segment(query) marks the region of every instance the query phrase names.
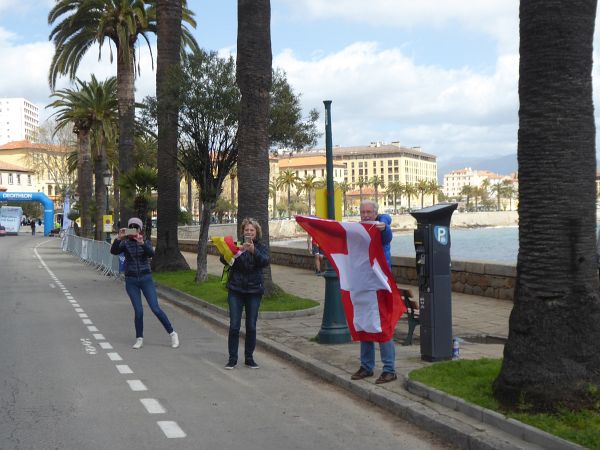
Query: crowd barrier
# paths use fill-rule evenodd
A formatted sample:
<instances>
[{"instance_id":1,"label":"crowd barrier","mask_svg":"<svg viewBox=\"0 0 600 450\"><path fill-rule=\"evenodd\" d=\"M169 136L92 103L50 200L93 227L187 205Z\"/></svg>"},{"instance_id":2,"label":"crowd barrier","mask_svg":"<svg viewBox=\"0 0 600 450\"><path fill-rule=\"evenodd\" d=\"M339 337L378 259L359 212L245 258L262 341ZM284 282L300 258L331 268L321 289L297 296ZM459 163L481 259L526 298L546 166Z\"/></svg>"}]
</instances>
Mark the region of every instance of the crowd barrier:
<instances>
[{"instance_id":1,"label":"crowd barrier","mask_svg":"<svg viewBox=\"0 0 600 450\"><path fill-rule=\"evenodd\" d=\"M88 265L94 266L97 270L105 275L120 278L120 261L119 257L110 253L111 244L104 241L100 241L79 237L70 229L62 235L62 239L61 246L63 251L69 252L79 257L81 261Z\"/></svg>"}]
</instances>

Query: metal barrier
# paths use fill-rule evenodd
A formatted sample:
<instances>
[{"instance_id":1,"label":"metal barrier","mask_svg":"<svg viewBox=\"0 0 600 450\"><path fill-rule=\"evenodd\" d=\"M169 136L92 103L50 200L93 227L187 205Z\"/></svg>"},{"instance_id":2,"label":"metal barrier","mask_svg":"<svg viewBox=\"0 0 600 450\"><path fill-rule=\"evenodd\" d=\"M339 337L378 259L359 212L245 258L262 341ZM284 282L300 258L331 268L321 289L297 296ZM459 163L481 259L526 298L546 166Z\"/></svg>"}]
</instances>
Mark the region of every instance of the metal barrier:
<instances>
[{"instance_id":1,"label":"metal barrier","mask_svg":"<svg viewBox=\"0 0 600 450\"><path fill-rule=\"evenodd\" d=\"M119 257L110 253L111 244L104 241L98 241L77 236L71 229L61 235L62 240L61 245L63 251L69 252L79 257L81 261L88 265L94 266L96 270L107 276L120 278L119 265Z\"/></svg>"}]
</instances>

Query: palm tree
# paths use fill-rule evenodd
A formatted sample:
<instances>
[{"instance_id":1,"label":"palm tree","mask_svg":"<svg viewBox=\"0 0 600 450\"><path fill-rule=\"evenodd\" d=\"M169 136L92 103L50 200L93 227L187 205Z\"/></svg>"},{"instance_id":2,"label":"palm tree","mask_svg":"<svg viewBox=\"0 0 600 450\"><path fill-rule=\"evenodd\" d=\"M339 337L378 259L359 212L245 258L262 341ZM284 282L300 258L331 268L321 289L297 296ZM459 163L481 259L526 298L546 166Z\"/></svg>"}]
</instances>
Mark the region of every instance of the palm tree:
<instances>
[{"instance_id":1,"label":"palm tree","mask_svg":"<svg viewBox=\"0 0 600 450\"><path fill-rule=\"evenodd\" d=\"M158 177L157 169L142 166L134 169L121 177L120 184L121 189L128 194L126 198L133 199L132 205L134 214L142 220L144 226L145 236L151 236L152 222L150 215L152 209L152 193L157 189Z\"/></svg>"},{"instance_id":2,"label":"palm tree","mask_svg":"<svg viewBox=\"0 0 600 450\"><path fill-rule=\"evenodd\" d=\"M384 181L383 177L375 175L374 175L369 182L372 187L373 185L375 192L375 202L378 203L378 191L379 187L385 187Z\"/></svg>"},{"instance_id":3,"label":"palm tree","mask_svg":"<svg viewBox=\"0 0 600 450\"><path fill-rule=\"evenodd\" d=\"M356 181L356 186L358 186L359 190L359 200L361 204L363 200L363 187L367 187L370 184L367 179L362 177L363 176L359 176L357 183Z\"/></svg>"},{"instance_id":4,"label":"palm tree","mask_svg":"<svg viewBox=\"0 0 600 450\"><path fill-rule=\"evenodd\" d=\"M494 194L495 192L497 203L497 211L501 211L501 198L505 191L505 183L506 179L501 183L497 183L491 186L491 189Z\"/></svg>"},{"instance_id":5,"label":"palm tree","mask_svg":"<svg viewBox=\"0 0 600 450\"><path fill-rule=\"evenodd\" d=\"M73 132L77 135L78 147L78 188L81 223L81 234L85 237L91 237L92 231L90 216L92 201L93 179L91 144L90 135L93 127L107 126L109 111L100 111L104 108L110 108L109 92L111 83L110 78L105 85L100 85L93 76L91 85L76 78L77 90L68 88L56 91L51 96L57 99L47 106L56 109L56 131L72 124ZM96 182L103 183L102 177ZM100 120L96 117L100 114Z\"/></svg>"},{"instance_id":6,"label":"palm tree","mask_svg":"<svg viewBox=\"0 0 600 450\"><path fill-rule=\"evenodd\" d=\"M402 184L400 182L394 181L388 184L386 191L387 195L391 195L393 199L394 211L395 215L397 212L397 198L401 196L404 192L404 188Z\"/></svg>"},{"instance_id":7,"label":"palm tree","mask_svg":"<svg viewBox=\"0 0 600 450\"><path fill-rule=\"evenodd\" d=\"M189 265L179 250L178 237L178 228L180 188L177 154L178 134L178 106L176 88L173 83L174 70L179 67L182 41L183 0L156 0L157 63L156 86L157 101L158 145L157 158L158 178L157 225L157 237L156 254L152 261L153 269L157 271L168 271L189 269Z\"/></svg>"},{"instance_id":8,"label":"palm tree","mask_svg":"<svg viewBox=\"0 0 600 450\"><path fill-rule=\"evenodd\" d=\"M408 183L404 185L404 193L406 194L408 201L408 206L409 212L411 209L411 198L417 195L418 193L417 187L413 184Z\"/></svg>"},{"instance_id":9,"label":"palm tree","mask_svg":"<svg viewBox=\"0 0 600 450\"><path fill-rule=\"evenodd\" d=\"M436 204L436 197L440 194L441 190L441 186L438 184L436 180L431 180L427 183L429 183L429 187L428 192L432 197L432 204Z\"/></svg>"},{"instance_id":10,"label":"palm tree","mask_svg":"<svg viewBox=\"0 0 600 450\"><path fill-rule=\"evenodd\" d=\"M600 337L600 304L595 250L596 208L596 185L595 124L592 86L593 42L597 2L560 0L545 2L520 0L519 121L518 144L519 182L519 247L514 304L509 321L509 331L500 373L493 386L494 395L502 406L513 409L525 404L530 412L553 412L559 409L576 410L597 408L597 390L600 385L600 358L597 350ZM563 161L569 161L569 170L564 169Z\"/></svg>"},{"instance_id":11,"label":"palm tree","mask_svg":"<svg viewBox=\"0 0 600 450\"><path fill-rule=\"evenodd\" d=\"M425 194L429 193L429 182L426 180L419 180L416 185L416 189L420 196L421 200L421 208L425 207L424 206L424 198Z\"/></svg>"},{"instance_id":12,"label":"palm tree","mask_svg":"<svg viewBox=\"0 0 600 450\"><path fill-rule=\"evenodd\" d=\"M466 196L466 209L469 210L470 197L474 194L474 187L470 185L465 185L461 188L460 195Z\"/></svg>"},{"instance_id":13,"label":"palm tree","mask_svg":"<svg viewBox=\"0 0 600 450\"><path fill-rule=\"evenodd\" d=\"M321 184L319 180L317 180L315 175L308 174L302 179L298 181L297 185L299 192L306 192L308 200L308 215L312 214L312 197L311 195L313 190L317 189Z\"/></svg>"},{"instance_id":14,"label":"palm tree","mask_svg":"<svg viewBox=\"0 0 600 450\"><path fill-rule=\"evenodd\" d=\"M279 179L275 178L272 178L269 183L269 192L272 197L273 202L272 205L272 210L273 208L272 215L273 219L277 218L277 195L281 186Z\"/></svg>"},{"instance_id":15,"label":"palm tree","mask_svg":"<svg viewBox=\"0 0 600 450\"><path fill-rule=\"evenodd\" d=\"M346 214L347 208L347 199L346 195L352 188L350 184L346 181L337 184L337 186L340 190L342 192L343 200L343 216L347 215Z\"/></svg>"},{"instance_id":16,"label":"palm tree","mask_svg":"<svg viewBox=\"0 0 600 450\"><path fill-rule=\"evenodd\" d=\"M100 45L100 57L104 41L110 41L109 46L110 61L114 60L111 42L116 48L118 113L119 121L119 167L121 175L127 173L133 166L134 132L135 111L134 84L136 72L136 62L135 49L139 36L150 46L148 34L156 32L156 14L155 1L133 0L58 0L56 4L49 12L48 23L53 26L49 38L54 44L55 51L50 65L49 76L50 87L54 90L59 75L67 75L74 80L81 59L94 43ZM183 27L182 38L187 45L196 48L197 44L188 29ZM120 217L123 222L129 218L130 212L121 198ZM184 7L183 12L183 20L195 27L191 11Z\"/></svg>"},{"instance_id":17,"label":"palm tree","mask_svg":"<svg viewBox=\"0 0 600 450\"><path fill-rule=\"evenodd\" d=\"M239 116L238 141L239 148L238 163L238 224L245 217L254 217L262 226L264 244L269 245L268 203L269 197L269 120L270 94L272 82L272 59L270 21L270 0L238 0L238 23L236 80L241 93L241 112ZM274 290L270 266L264 270L265 292L269 296Z\"/></svg>"},{"instance_id":18,"label":"palm tree","mask_svg":"<svg viewBox=\"0 0 600 450\"><path fill-rule=\"evenodd\" d=\"M288 212L288 218L291 218L291 188L296 186L300 179L292 169L286 169L280 173L279 177L279 181L282 188L287 188Z\"/></svg>"}]
</instances>

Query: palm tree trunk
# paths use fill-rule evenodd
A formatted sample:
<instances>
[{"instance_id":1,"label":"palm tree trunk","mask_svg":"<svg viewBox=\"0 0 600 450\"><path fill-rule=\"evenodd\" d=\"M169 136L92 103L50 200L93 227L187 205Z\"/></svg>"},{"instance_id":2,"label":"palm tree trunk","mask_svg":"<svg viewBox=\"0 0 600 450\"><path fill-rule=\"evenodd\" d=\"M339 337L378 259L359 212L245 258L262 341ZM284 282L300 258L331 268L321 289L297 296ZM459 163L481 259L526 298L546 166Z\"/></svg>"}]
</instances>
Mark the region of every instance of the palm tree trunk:
<instances>
[{"instance_id":1,"label":"palm tree trunk","mask_svg":"<svg viewBox=\"0 0 600 450\"><path fill-rule=\"evenodd\" d=\"M600 384L600 300L595 250L596 200L595 174L596 170L594 110L592 95L593 40L597 0L520 0L519 124L518 141L519 184L519 247L514 303L509 322L509 336L505 347L501 371L494 384L494 394L500 403L510 409L526 404L529 411L553 411L561 407L570 410L597 407L598 396L595 392ZM563 161L569 161L569 170L564 170Z\"/></svg>"},{"instance_id":2,"label":"palm tree trunk","mask_svg":"<svg viewBox=\"0 0 600 450\"><path fill-rule=\"evenodd\" d=\"M118 108L119 134L118 148L119 156L119 170L121 175L128 173L133 167L134 135L135 108L134 87L134 80L135 76L134 67L134 52L133 48L128 47L118 48L117 67L117 86ZM127 223L127 221L132 215L132 209L131 204L133 199L124 198L124 196L120 196L119 213L121 223Z\"/></svg>"},{"instance_id":3,"label":"palm tree trunk","mask_svg":"<svg viewBox=\"0 0 600 450\"><path fill-rule=\"evenodd\" d=\"M90 141L90 132L86 129L80 129L78 134L79 140L79 161L81 165L80 172L80 178L78 181L80 201L81 236L88 238L92 238L91 206L92 202L93 182L93 172L91 156Z\"/></svg>"},{"instance_id":4,"label":"palm tree trunk","mask_svg":"<svg viewBox=\"0 0 600 450\"><path fill-rule=\"evenodd\" d=\"M207 264L207 260L208 238L212 212L214 209L215 204L213 203L203 202L202 211L200 221L200 226L197 256L197 270L195 278L195 283L201 283L205 281L208 275Z\"/></svg>"},{"instance_id":5,"label":"palm tree trunk","mask_svg":"<svg viewBox=\"0 0 600 450\"><path fill-rule=\"evenodd\" d=\"M96 224L95 237L96 240L100 241L104 240L103 223L103 218L104 214L109 214L106 211L106 203L107 199L106 188L103 175L105 170L109 167L106 158L106 152L102 143L99 143L100 147L94 166L95 174L95 187L96 209L96 216L95 220Z\"/></svg>"},{"instance_id":6,"label":"palm tree trunk","mask_svg":"<svg viewBox=\"0 0 600 450\"><path fill-rule=\"evenodd\" d=\"M263 242L269 247L268 201L269 197L269 165L268 154L269 138L268 132L270 97L270 92L272 81L272 61L270 23L270 0L238 0L238 25L236 78L242 97L238 132L239 146L238 169L238 224L245 217L253 217L260 223L263 233ZM276 288L272 280L270 265L264 270L265 292L266 296L272 294Z\"/></svg>"},{"instance_id":7,"label":"palm tree trunk","mask_svg":"<svg viewBox=\"0 0 600 450\"><path fill-rule=\"evenodd\" d=\"M154 271L172 271L189 269L189 265L179 250L178 237L178 224L180 205L180 180L177 162L178 127L178 110L177 95L172 87L171 78L174 69L178 68L180 60L182 7L182 0L157 0L157 74L156 78L158 109L158 140L157 163L158 168L157 235L156 254L152 261Z\"/></svg>"}]
</instances>

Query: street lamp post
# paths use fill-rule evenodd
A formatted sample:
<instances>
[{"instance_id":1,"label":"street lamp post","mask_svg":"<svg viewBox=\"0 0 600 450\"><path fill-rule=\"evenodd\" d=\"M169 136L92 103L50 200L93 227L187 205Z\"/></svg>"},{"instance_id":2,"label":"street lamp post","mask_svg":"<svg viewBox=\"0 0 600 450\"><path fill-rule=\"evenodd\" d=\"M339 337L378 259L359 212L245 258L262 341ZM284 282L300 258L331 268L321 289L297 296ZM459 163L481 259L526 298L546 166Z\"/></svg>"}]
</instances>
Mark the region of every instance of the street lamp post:
<instances>
[{"instance_id":1,"label":"street lamp post","mask_svg":"<svg viewBox=\"0 0 600 450\"><path fill-rule=\"evenodd\" d=\"M350 341L350 335L345 316L341 300L340 282L338 277L331 264L328 263L324 276L326 282L325 289L324 310L321 328L317 337L319 343L326 344L338 344L345 343ZM327 203L328 219L335 220L334 186L333 173L333 153L331 119L331 100L325 100L324 102L326 113L326 126L325 130L326 140L326 169Z\"/></svg>"},{"instance_id":2,"label":"street lamp post","mask_svg":"<svg viewBox=\"0 0 600 450\"><path fill-rule=\"evenodd\" d=\"M103 179L106 191L106 197L105 214L108 215L109 213L109 188L112 184L112 174L111 172L108 168L104 170L103 175ZM106 232L106 242L111 243L111 237L110 232ZM103 225L104 227L104 222Z\"/></svg>"}]
</instances>

